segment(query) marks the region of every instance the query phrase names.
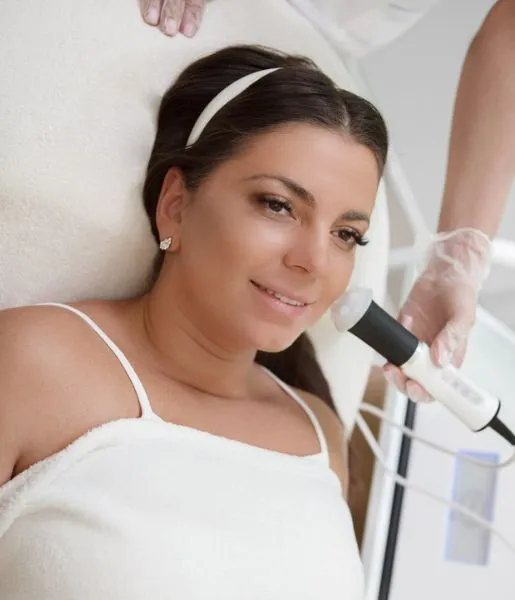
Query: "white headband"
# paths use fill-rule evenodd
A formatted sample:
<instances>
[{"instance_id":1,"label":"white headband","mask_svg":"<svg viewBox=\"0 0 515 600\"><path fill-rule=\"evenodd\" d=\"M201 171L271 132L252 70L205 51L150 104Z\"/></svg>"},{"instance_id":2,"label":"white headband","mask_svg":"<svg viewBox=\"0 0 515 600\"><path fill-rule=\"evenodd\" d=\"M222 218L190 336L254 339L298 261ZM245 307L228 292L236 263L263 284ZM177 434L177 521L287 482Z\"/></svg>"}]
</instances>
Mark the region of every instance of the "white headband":
<instances>
[{"instance_id":1,"label":"white headband","mask_svg":"<svg viewBox=\"0 0 515 600\"><path fill-rule=\"evenodd\" d=\"M244 91L254 83L268 74L279 69L279 67L253 72L234 81L225 88L212 99L203 110L194 125L186 143L186 147L189 147L197 141L205 127L217 112L225 105Z\"/></svg>"}]
</instances>

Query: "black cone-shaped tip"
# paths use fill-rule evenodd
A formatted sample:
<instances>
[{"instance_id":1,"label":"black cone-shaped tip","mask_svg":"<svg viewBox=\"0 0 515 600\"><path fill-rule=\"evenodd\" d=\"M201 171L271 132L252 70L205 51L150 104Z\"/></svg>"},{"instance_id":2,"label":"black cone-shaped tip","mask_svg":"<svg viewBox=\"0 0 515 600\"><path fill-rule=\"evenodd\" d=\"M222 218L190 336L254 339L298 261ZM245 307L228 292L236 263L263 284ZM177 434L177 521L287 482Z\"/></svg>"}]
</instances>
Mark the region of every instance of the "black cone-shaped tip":
<instances>
[{"instance_id":1,"label":"black cone-shaped tip","mask_svg":"<svg viewBox=\"0 0 515 600\"><path fill-rule=\"evenodd\" d=\"M333 322L339 331L347 330L371 347L388 361L397 366L401 366L409 360L418 347L419 340L396 320L372 300L372 295L370 290L353 289L346 293L332 308L332 316Z\"/></svg>"}]
</instances>

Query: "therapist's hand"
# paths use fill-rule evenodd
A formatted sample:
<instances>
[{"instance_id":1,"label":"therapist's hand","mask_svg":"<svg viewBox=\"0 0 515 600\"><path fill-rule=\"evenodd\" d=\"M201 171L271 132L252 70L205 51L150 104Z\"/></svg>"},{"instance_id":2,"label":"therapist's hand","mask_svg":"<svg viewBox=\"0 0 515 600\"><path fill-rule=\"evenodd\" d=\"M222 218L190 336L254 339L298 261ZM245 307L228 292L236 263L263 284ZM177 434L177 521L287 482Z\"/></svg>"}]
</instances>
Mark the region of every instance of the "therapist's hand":
<instances>
[{"instance_id":1,"label":"therapist's hand","mask_svg":"<svg viewBox=\"0 0 515 600\"><path fill-rule=\"evenodd\" d=\"M141 10L143 18L147 24L160 27L158 28L167 35L173 36L180 32L188 37L193 37L197 32L201 22L205 7L205 0L140 0Z\"/></svg>"},{"instance_id":2,"label":"therapist's hand","mask_svg":"<svg viewBox=\"0 0 515 600\"><path fill-rule=\"evenodd\" d=\"M400 322L422 341L430 345L433 362L441 367L451 363L458 368L463 361L466 349L467 339L475 321L478 294L489 271L491 259L491 243L488 237L480 231L472 229L459 229L454 231L437 235L429 248L426 259L426 264L414 285L399 315ZM419 384L406 378L402 372L391 364L387 364L384 368L386 378L414 401L431 401L431 396Z\"/></svg>"}]
</instances>

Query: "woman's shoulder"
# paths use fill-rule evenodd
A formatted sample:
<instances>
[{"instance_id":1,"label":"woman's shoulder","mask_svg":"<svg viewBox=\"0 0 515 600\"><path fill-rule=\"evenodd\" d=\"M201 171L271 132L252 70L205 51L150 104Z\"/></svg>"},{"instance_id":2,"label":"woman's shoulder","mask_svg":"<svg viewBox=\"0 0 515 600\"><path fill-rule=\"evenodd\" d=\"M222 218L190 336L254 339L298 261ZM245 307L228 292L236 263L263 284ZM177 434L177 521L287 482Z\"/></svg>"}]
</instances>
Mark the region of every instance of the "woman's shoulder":
<instances>
[{"instance_id":1,"label":"woman's shoulder","mask_svg":"<svg viewBox=\"0 0 515 600\"><path fill-rule=\"evenodd\" d=\"M0 311L0 374L3 380L21 375L24 371L24 367L30 369L26 375L34 375L42 364L50 364L56 360L55 352L58 339L65 331L62 326L66 322L67 318L63 311L51 306L30 306L8 309Z\"/></svg>"},{"instance_id":2,"label":"woman's shoulder","mask_svg":"<svg viewBox=\"0 0 515 600\"><path fill-rule=\"evenodd\" d=\"M326 402L316 395L314 394L298 388L290 386L292 390L300 396L308 405L315 414L320 423L321 426L330 433L333 438L335 436L339 439L345 437L344 425L336 412Z\"/></svg>"},{"instance_id":3,"label":"woman's shoulder","mask_svg":"<svg viewBox=\"0 0 515 600\"><path fill-rule=\"evenodd\" d=\"M9 479L22 450L30 436L34 420L40 418L41 400L49 386L49 381L56 375L51 368L56 360L54 339L57 317L42 307L32 307L13 308L0 311L0 381L2 382L0 390L0 438L3 442L0 464L0 482Z\"/></svg>"},{"instance_id":4,"label":"woman's shoulder","mask_svg":"<svg viewBox=\"0 0 515 600\"><path fill-rule=\"evenodd\" d=\"M115 373L119 371L116 358L92 329L77 315L68 308L103 316L113 310L109 301L87 301L69 305L36 305L0 311L0 380L2 384L0 392L0 404L12 404L23 398L24 405L36 402L39 407L48 395L78 397L84 387L94 396L99 389L104 371L112 366ZM125 382L125 372L120 372L118 379ZM98 368L104 364L105 369Z\"/></svg>"},{"instance_id":5,"label":"woman's shoulder","mask_svg":"<svg viewBox=\"0 0 515 600\"><path fill-rule=\"evenodd\" d=\"M103 349L95 334L91 334L81 319L62 307L50 305L35 305L0 311L0 430L0 438L3 442L0 463L0 481L6 480L5 474L19 464L25 466L58 450L86 429L104 418L103 411L110 410L101 393L102 378L98 377L95 358ZM107 405L101 410L97 405ZM126 380L123 374L119 378Z\"/></svg>"},{"instance_id":6,"label":"woman's shoulder","mask_svg":"<svg viewBox=\"0 0 515 600\"><path fill-rule=\"evenodd\" d=\"M56 370L62 373L76 352L71 353L69 349L80 350L78 342L84 330L84 324L71 312L58 305L32 305L23 307L13 308L0 311L0 376L3 382L5 377L10 376L22 379L22 373L29 375L33 379L43 371L47 373Z\"/></svg>"},{"instance_id":7,"label":"woman's shoulder","mask_svg":"<svg viewBox=\"0 0 515 600\"><path fill-rule=\"evenodd\" d=\"M341 420L334 410L323 400L316 395L300 389L291 387L306 403L310 407L317 419L322 429L327 443L331 467L338 476L341 481L345 496L348 488L348 442L345 428Z\"/></svg>"},{"instance_id":8,"label":"woman's shoulder","mask_svg":"<svg viewBox=\"0 0 515 600\"><path fill-rule=\"evenodd\" d=\"M77 341L77 337L89 330L77 315L73 313L73 309L83 311L91 308L98 311L109 307L112 303L105 301L85 301L80 303L66 304L39 304L0 310L0 361L5 362L31 361L33 366L42 365L50 366L58 362L62 367L62 360L70 355L64 349Z\"/></svg>"}]
</instances>

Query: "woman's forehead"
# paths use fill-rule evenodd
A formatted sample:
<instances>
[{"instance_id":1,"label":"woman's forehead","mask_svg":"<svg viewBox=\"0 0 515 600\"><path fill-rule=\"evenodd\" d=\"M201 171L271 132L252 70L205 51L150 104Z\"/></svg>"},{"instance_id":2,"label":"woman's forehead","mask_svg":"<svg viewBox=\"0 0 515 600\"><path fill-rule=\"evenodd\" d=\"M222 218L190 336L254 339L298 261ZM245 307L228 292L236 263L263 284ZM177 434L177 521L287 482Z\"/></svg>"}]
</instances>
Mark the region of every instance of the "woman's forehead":
<instances>
[{"instance_id":1,"label":"woman's forehead","mask_svg":"<svg viewBox=\"0 0 515 600\"><path fill-rule=\"evenodd\" d=\"M237 156L232 160L233 166L248 170L254 170L258 168L277 168L293 170L301 174L307 168L312 171L316 169L322 170L349 168L360 166L367 175L371 173L377 177L377 166L374 154L369 148L356 142L347 133L327 129L318 126L301 123L288 123L272 130L255 136L248 141Z\"/></svg>"},{"instance_id":2,"label":"woman's forehead","mask_svg":"<svg viewBox=\"0 0 515 600\"><path fill-rule=\"evenodd\" d=\"M295 183L315 197L338 194L371 199L372 204L376 194L379 177L377 162L373 152L365 146L354 141L344 132L333 131L307 124L294 123L285 125L273 130L254 137L236 157L220 166L219 175L227 181L236 184L248 181L269 180L285 178Z\"/></svg>"}]
</instances>

